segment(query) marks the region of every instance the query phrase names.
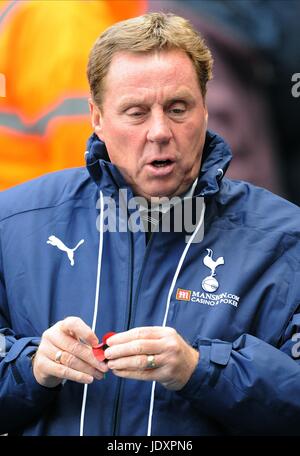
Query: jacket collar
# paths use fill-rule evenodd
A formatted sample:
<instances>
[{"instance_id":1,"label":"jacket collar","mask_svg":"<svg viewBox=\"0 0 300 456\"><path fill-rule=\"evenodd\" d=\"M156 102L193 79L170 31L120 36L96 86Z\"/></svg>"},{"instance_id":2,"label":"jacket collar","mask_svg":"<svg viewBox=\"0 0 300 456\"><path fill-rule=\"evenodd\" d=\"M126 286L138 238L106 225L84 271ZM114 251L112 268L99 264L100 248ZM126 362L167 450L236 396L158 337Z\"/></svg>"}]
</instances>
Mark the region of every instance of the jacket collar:
<instances>
[{"instance_id":1,"label":"jacket collar","mask_svg":"<svg viewBox=\"0 0 300 456\"><path fill-rule=\"evenodd\" d=\"M220 136L208 130L206 136L203 152L202 162L195 191L195 195L200 196L209 196L218 192L220 187L220 183L230 163L232 156L229 146L226 143ZM107 194L115 193L120 188L127 188L131 194L133 192L116 166L110 162L105 144L93 133L89 139L87 144L86 161L87 168L92 178L99 187Z\"/></svg>"},{"instance_id":2,"label":"jacket collar","mask_svg":"<svg viewBox=\"0 0 300 456\"><path fill-rule=\"evenodd\" d=\"M195 191L195 196L210 196L216 193L220 190L220 183L226 172L232 158L232 154L230 148L223 138L215 133L208 130L206 134L206 138L204 146L201 166Z\"/></svg>"}]
</instances>

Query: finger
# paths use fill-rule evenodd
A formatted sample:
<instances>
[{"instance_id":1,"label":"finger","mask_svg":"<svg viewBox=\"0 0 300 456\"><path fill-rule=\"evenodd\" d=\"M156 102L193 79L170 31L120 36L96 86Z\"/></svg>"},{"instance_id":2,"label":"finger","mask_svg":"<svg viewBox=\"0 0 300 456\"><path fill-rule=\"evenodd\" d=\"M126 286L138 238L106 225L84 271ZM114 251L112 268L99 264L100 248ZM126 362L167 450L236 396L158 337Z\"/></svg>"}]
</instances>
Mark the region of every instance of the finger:
<instances>
[{"instance_id":1,"label":"finger","mask_svg":"<svg viewBox=\"0 0 300 456\"><path fill-rule=\"evenodd\" d=\"M136 355L143 355L158 354L163 351L163 345L160 339L150 339L146 340L142 339L136 339L129 342L111 346L105 350L104 354L107 359L114 359L124 357L130 357Z\"/></svg>"},{"instance_id":2,"label":"finger","mask_svg":"<svg viewBox=\"0 0 300 456\"><path fill-rule=\"evenodd\" d=\"M94 379L94 376L87 373L72 369L72 368L60 363L53 361L49 358L42 353L39 357L39 369L42 374L40 374L45 380L49 377L53 377L57 378L64 379L81 383L88 384L92 383Z\"/></svg>"},{"instance_id":3,"label":"finger","mask_svg":"<svg viewBox=\"0 0 300 456\"><path fill-rule=\"evenodd\" d=\"M98 379L103 378L103 373L108 372L108 367L103 363L95 368L81 359L66 351L57 349L60 347L48 344L43 347L42 353L51 361L56 364L60 364L70 368L70 369L78 371L94 377ZM58 352L62 352L58 362L56 359Z\"/></svg>"},{"instance_id":4,"label":"finger","mask_svg":"<svg viewBox=\"0 0 300 456\"><path fill-rule=\"evenodd\" d=\"M100 342L97 337L92 330L83 320L78 317L71 316L66 318L60 322L60 327L62 331L66 334L70 335L78 340L81 339L86 343L92 346L96 345Z\"/></svg>"},{"instance_id":5,"label":"finger","mask_svg":"<svg viewBox=\"0 0 300 456\"><path fill-rule=\"evenodd\" d=\"M98 370L102 372L106 372L107 368L104 362L100 363L95 357L90 346L82 343L67 334L62 332L59 327L53 328L47 335L47 340L55 347L65 352L69 353L83 361Z\"/></svg>"},{"instance_id":6,"label":"finger","mask_svg":"<svg viewBox=\"0 0 300 456\"><path fill-rule=\"evenodd\" d=\"M67 352L63 351L62 350L62 354L60 358L60 364L69 368L73 371L77 371L91 376L98 379L102 379L103 377L104 372L102 372L98 369L93 368L91 365L85 362L71 354ZM105 370L107 371L109 367L105 366Z\"/></svg>"},{"instance_id":7,"label":"finger","mask_svg":"<svg viewBox=\"0 0 300 456\"><path fill-rule=\"evenodd\" d=\"M119 377L123 378L139 380L150 381L155 381L160 382L161 380L160 369L153 369L134 371L123 369L124 370L119 370L115 369L117 370L112 370L113 374Z\"/></svg>"},{"instance_id":8,"label":"finger","mask_svg":"<svg viewBox=\"0 0 300 456\"><path fill-rule=\"evenodd\" d=\"M180 383L173 378L169 378L164 372L165 371L161 368L157 369L147 370L141 371L117 370L113 370L112 373L118 377L137 380L150 381L154 381L159 382L163 386L168 389L176 391L181 389L185 384Z\"/></svg>"},{"instance_id":9,"label":"finger","mask_svg":"<svg viewBox=\"0 0 300 456\"><path fill-rule=\"evenodd\" d=\"M162 355L155 355L155 366L149 366L149 360L148 355L140 355L138 356L132 356L120 358L112 360L107 363L109 369L115 370L134 371L142 371L152 369L150 370L156 369L163 366L164 358L166 358Z\"/></svg>"},{"instance_id":10,"label":"finger","mask_svg":"<svg viewBox=\"0 0 300 456\"><path fill-rule=\"evenodd\" d=\"M149 327L139 327L131 329L125 332L118 333L110 337L107 341L107 345L111 346L128 342L138 339L158 339L169 336L176 333L176 332L173 328L157 326L151 326Z\"/></svg>"}]
</instances>

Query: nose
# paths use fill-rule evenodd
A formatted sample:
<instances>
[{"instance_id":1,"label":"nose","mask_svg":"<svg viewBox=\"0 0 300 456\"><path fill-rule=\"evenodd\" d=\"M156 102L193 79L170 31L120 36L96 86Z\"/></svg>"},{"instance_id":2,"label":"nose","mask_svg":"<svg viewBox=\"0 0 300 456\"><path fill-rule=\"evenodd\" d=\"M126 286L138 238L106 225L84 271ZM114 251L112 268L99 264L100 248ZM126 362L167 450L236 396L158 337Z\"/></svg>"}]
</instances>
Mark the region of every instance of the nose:
<instances>
[{"instance_id":1,"label":"nose","mask_svg":"<svg viewBox=\"0 0 300 456\"><path fill-rule=\"evenodd\" d=\"M172 137L172 133L169 126L168 121L164 113L152 113L150 120L150 126L147 135L147 140L151 142L156 142L161 144L168 143Z\"/></svg>"}]
</instances>

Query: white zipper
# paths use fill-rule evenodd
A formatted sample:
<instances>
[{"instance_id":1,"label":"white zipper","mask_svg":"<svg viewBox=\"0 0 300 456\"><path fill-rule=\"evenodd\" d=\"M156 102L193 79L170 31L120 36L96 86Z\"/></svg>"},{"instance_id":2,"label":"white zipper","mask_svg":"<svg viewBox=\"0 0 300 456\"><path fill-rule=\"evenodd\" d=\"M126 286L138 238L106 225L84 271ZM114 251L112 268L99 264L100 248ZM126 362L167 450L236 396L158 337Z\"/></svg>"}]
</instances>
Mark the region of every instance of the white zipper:
<instances>
[{"instance_id":1,"label":"white zipper","mask_svg":"<svg viewBox=\"0 0 300 456\"><path fill-rule=\"evenodd\" d=\"M100 216L99 239L98 262L97 272L96 291L95 295L94 310L92 326L92 331L95 332L99 303L100 282L101 274L102 259L103 245L103 223L104 225L103 194L100 189ZM80 436L84 436L84 424L86 404L87 394L88 388L88 384L85 384L84 387L82 403L81 411L80 424Z\"/></svg>"},{"instance_id":2,"label":"white zipper","mask_svg":"<svg viewBox=\"0 0 300 456\"><path fill-rule=\"evenodd\" d=\"M164 328L166 325L170 304L171 297L173 293L181 268L189 249L192 242L204 222L205 210L205 203L203 198L203 204L201 214L198 223L194 232L190 238L182 254L180 259L169 290L166 307L165 313L162 325ZM151 436L152 426L152 421L154 405L154 399L155 393L156 381L152 381L152 385L150 403L148 421L147 436Z\"/></svg>"}]
</instances>

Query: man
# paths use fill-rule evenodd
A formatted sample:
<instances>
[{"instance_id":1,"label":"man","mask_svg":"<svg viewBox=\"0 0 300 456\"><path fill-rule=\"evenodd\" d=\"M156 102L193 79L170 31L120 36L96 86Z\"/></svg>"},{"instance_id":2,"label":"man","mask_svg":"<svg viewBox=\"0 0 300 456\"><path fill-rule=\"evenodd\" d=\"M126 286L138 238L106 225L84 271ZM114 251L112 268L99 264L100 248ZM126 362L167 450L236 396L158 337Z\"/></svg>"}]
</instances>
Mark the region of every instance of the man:
<instances>
[{"instance_id":1,"label":"man","mask_svg":"<svg viewBox=\"0 0 300 456\"><path fill-rule=\"evenodd\" d=\"M68 170L44 177L6 192L1 196L0 313L6 349L1 363L0 412L1 431L33 435L214 435L297 433L300 414L300 372L297 342L300 318L299 253L299 209L266 191L241 182L222 179L231 158L230 150L220 137L207 131L206 84L211 76L212 57L204 42L187 21L179 17L157 13L151 13L115 25L102 34L94 46L89 59L88 74L91 90L90 108L94 133L88 142L87 169ZM165 210L160 208L159 223L152 234L132 226L133 196L158 204L158 198L177 198L177 203ZM196 218L193 231L176 229L176 215L167 232L162 225L167 215L173 215L187 202L191 203L185 217ZM116 230L105 228L105 217L113 211L121 223ZM104 355L100 361L94 356L103 336L112 331L118 334L105 338ZM141 223L142 203L137 214Z\"/></svg>"}]
</instances>

